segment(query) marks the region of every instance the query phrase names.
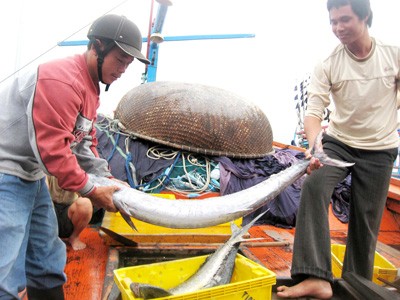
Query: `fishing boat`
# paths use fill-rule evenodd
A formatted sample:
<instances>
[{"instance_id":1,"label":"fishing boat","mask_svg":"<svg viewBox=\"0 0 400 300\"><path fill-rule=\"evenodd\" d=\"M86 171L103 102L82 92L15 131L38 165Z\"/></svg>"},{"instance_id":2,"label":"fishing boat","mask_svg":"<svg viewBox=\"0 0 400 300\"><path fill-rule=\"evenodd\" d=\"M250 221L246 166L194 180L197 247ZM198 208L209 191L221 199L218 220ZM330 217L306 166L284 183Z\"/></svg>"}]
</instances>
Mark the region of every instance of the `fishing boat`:
<instances>
[{"instance_id":1,"label":"fishing boat","mask_svg":"<svg viewBox=\"0 0 400 300\"><path fill-rule=\"evenodd\" d=\"M67 264L65 270L68 280L64 287L66 300L83 299L93 300L104 299L121 299L121 291L116 283L115 271L126 267L142 265L148 265L159 262L174 261L184 258L195 257L212 253L229 238L231 233L229 227L224 224L210 228L190 230L179 230L160 227L135 220L139 232L134 232L117 213L106 213L100 222L90 224L81 234L81 238L87 245L86 249L75 251L67 244ZM262 224L250 228L248 238L263 238L259 241L241 243L240 254L273 272L276 277L276 284L272 288L272 292L280 283L291 284L290 273L293 240L296 228L284 228L272 225ZM400 180L393 177L390 186L377 244L377 253L391 264L390 272L396 271L395 277L391 276L389 281L384 274L379 285L371 282L375 286L383 287L394 293L398 293L399 284L398 273L400 266ZM331 241L333 245L345 245L348 225L339 220L330 210L329 219L330 223ZM334 292L334 299L362 299L357 297L357 292L338 277ZM292 149L303 152L305 148L273 142L274 149ZM277 299L273 291L270 299ZM363 286L364 289L372 287Z\"/></svg>"},{"instance_id":2,"label":"fishing boat","mask_svg":"<svg viewBox=\"0 0 400 300\"><path fill-rule=\"evenodd\" d=\"M231 236L227 228L214 229L214 233L210 228L196 232L189 230L178 230L171 234L171 229L157 227L150 224L142 224L142 228L148 229L152 233L134 235L127 233L127 229L121 219L110 214L106 213L101 223L89 225L81 234L81 238L87 245L86 249L75 251L68 246L66 272L68 280L64 287L65 295L67 300L82 299L120 299L121 293L116 284L114 276L114 271L124 267L180 259L186 257L193 257L212 253L222 243ZM241 243L240 252L244 256L274 272L276 276L277 284L290 282L290 272L293 240L296 228L287 229L271 225L256 225L250 228L248 238L264 238L260 241ZM397 271L400 267L400 180L393 177L391 183L378 239L377 252L394 266ZM347 225L338 220L330 209L330 228L332 244L345 245L347 231ZM357 299L351 287L337 285L335 292L334 299ZM398 292L399 282L396 274L396 279L391 282L381 282L381 286ZM293 148L300 151L305 149L274 142L274 148Z\"/></svg>"},{"instance_id":3,"label":"fishing boat","mask_svg":"<svg viewBox=\"0 0 400 300\"><path fill-rule=\"evenodd\" d=\"M139 230L135 232L125 224L119 215L106 212L99 220L95 220L81 233L81 239L88 245L85 249L77 251L72 250L67 244L67 262L65 271L68 280L64 287L66 300L84 299L89 300L110 299L121 299L121 292L116 283L114 271L124 267L151 264L155 262L168 261L208 254L214 251L229 238L231 233L230 228L227 224L210 228L194 230L174 230L157 226L136 220ZM265 224L258 224L249 229L248 239L257 238L263 240L242 243L239 250L242 255L273 272L276 276L277 283L273 286L271 298L275 299L274 287L282 283L291 284L290 273L293 240L296 231L295 227L287 228ZM396 272L396 277L389 280L382 278L378 285L396 293L400 292L399 272L400 268L400 180L394 174L391 182L377 244L377 253L383 257L392 265ZM168 1L160 1L160 7L156 20L148 36L144 41L149 42L148 59L154 63L148 67L145 78L146 82L154 81L157 68L157 55L160 39L165 39L160 34L168 6ZM333 245L345 245L347 232L347 224L340 221L330 209L330 223L331 241ZM357 288L339 279L334 287L334 299L357 299ZM304 152L305 148L294 145L290 145L273 141L274 150L289 149ZM231 38L252 37L251 36L226 36L218 38ZM160 193L161 197L168 197L171 193ZM367 285L362 286L374 290L374 285ZM218 195L218 191L204 196ZM27 299L23 291L21 298ZM201 201L201 194L197 200Z\"/></svg>"},{"instance_id":4,"label":"fishing boat","mask_svg":"<svg viewBox=\"0 0 400 300\"><path fill-rule=\"evenodd\" d=\"M172 260L209 254L213 252L219 245L229 238L230 233L226 228L220 229L213 233L211 229L201 230L197 232L180 230L176 231L172 234L170 229L157 227L152 229L151 224L144 224L144 228L150 230L151 234L139 234L135 236L126 233L127 230L120 219L114 219L114 226L109 225L115 214L106 214L101 223L89 225L81 234L81 238L87 245L86 249L75 251L67 246L67 264L65 270L68 280L64 287L66 300L83 299L94 300L105 299L121 299L121 293L116 284L114 271L124 267ZM255 225L250 229L248 238L264 238L260 241L244 243L240 246L240 253L275 273L277 284L290 282L290 272L293 240L296 228L287 229L271 225ZM400 181L393 176L387 199L387 204L383 217L377 245L377 252L394 266L397 271L400 267ZM332 244L342 245L346 242L347 225L338 220L330 209L330 228ZM351 293L352 287L337 285L334 299L358 299ZM398 292L399 282L397 275L395 279L390 282L381 282L382 286ZM302 151L296 147L275 142L273 147L282 148L287 147ZM272 300L276 296L272 293ZM119 226L122 230L118 231Z\"/></svg>"}]
</instances>

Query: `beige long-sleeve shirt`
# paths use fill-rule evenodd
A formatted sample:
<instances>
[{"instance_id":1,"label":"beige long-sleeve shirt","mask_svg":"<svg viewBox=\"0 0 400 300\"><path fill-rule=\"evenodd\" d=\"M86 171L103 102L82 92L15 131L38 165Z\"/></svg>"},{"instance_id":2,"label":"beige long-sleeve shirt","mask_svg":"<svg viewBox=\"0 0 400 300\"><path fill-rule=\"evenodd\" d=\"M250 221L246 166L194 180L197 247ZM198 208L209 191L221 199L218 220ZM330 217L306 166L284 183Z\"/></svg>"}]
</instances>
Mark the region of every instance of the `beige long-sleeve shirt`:
<instances>
[{"instance_id":1,"label":"beige long-sleeve shirt","mask_svg":"<svg viewBox=\"0 0 400 300\"><path fill-rule=\"evenodd\" d=\"M400 99L400 48L383 44L373 38L373 46L369 55L365 58L359 59L352 54L342 43L324 60L316 66L308 90L308 100L306 116L312 116L322 120L324 109L333 101L334 109L330 116L328 134L333 137L354 148L374 150L388 149L398 147L399 141L397 130L397 110Z\"/></svg>"}]
</instances>

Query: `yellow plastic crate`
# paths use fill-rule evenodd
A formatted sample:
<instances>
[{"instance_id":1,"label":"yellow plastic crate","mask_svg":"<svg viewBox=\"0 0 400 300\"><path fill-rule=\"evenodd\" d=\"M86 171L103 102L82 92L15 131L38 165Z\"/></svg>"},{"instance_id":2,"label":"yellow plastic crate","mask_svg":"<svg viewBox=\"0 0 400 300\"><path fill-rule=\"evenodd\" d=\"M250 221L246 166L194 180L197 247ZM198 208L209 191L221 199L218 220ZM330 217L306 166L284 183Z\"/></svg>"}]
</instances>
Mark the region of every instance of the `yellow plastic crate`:
<instances>
[{"instance_id":1,"label":"yellow plastic crate","mask_svg":"<svg viewBox=\"0 0 400 300\"><path fill-rule=\"evenodd\" d=\"M272 296L272 286L276 284L276 274L266 268L239 254L238 254L235 261L235 265L231 283L184 294L169 296L156 299L192 300L211 299L225 300L246 299L262 299L269 300ZM165 289L170 289L182 283L195 273L204 262L208 255L205 255L196 257L138 266L127 267L114 270L114 280L121 292L122 298L124 300L143 299L135 297L129 287L130 282L137 282L149 284L161 287Z\"/></svg>"},{"instance_id":2,"label":"yellow plastic crate","mask_svg":"<svg viewBox=\"0 0 400 300\"><path fill-rule=\"evenodd\" d=\"M395 266L377 252L375 252L374 270L373 277L373 282L379 285L383 285L384 283L377 279L379 277L387 280L393 282L396 278L398 272ZM334 277L341 278L346 245L333 244L331 245L332 257L332 270Z\"/></svg>"}]
</instances>

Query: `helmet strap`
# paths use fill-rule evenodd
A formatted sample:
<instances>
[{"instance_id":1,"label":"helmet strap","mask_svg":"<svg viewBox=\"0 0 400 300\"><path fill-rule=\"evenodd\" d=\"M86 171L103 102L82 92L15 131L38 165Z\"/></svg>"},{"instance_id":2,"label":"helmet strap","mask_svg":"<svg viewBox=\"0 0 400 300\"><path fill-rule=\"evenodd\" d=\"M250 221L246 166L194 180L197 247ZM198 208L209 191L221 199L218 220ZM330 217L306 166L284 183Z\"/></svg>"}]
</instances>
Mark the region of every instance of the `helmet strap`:
<instances>
[{"instance_id":1,"label":"helmet strap","mask_svg":"<svg viewBox=\"0 0 400 300\"><path fill-rule=\"evenodd\" d=\"M99 42L96 40L94 40L93 43L94 46L97 54L97 69L98 73L99 81L106 85L105 90L106 91L108 91L110 84L105 83L103 80L102 72L102 68L105 56L106 56L115 45L116 44L112 41L106 44L104 50L101 50Z\"/></svg>"}]
</instances>

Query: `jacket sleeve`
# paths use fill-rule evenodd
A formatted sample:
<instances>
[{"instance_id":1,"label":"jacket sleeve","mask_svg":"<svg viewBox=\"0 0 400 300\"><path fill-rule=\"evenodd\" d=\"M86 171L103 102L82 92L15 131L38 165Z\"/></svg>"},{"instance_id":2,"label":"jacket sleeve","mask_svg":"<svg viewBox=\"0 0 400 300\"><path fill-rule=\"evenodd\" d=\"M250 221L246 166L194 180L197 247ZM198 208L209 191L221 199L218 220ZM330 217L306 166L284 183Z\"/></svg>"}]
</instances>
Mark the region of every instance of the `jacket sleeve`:
<instances>
[{"instance_id":1,"label":"jacket sleeve","mask_svg":"<svg viewBox=\"0 0 400 300\"><path fill-rule=\"evenodd\" d=\"M92 126L91 133L85 136L80 143L73 148L73 152L77 159L80 166L85 172L95 174L99 176L106 177L112 177L109 168L108 162L104 159L99 157L96 146L97 146L96 131L94 126Z\"/></svg>"},{"instance_id":2,"label":"jacket sleeve","mask_svg":"<svg viewBox=\"0 0 400 300\"><path fill-rule=\"evenodd\" d=\"M52 79L43 79L37 81L36 90L28 114L31 118L30 139L31 144L39 163L47 173L58 178L60 187L67 190L78 192L82 194L88 194L94 189L94 185L89 182L89 178L85 171L79 165L77 157L71 150L71 145L76 142L76 137L74 134L76 121L81 109L84 96L70 85L61 81Z\"/></svg>"}]
</instances>

